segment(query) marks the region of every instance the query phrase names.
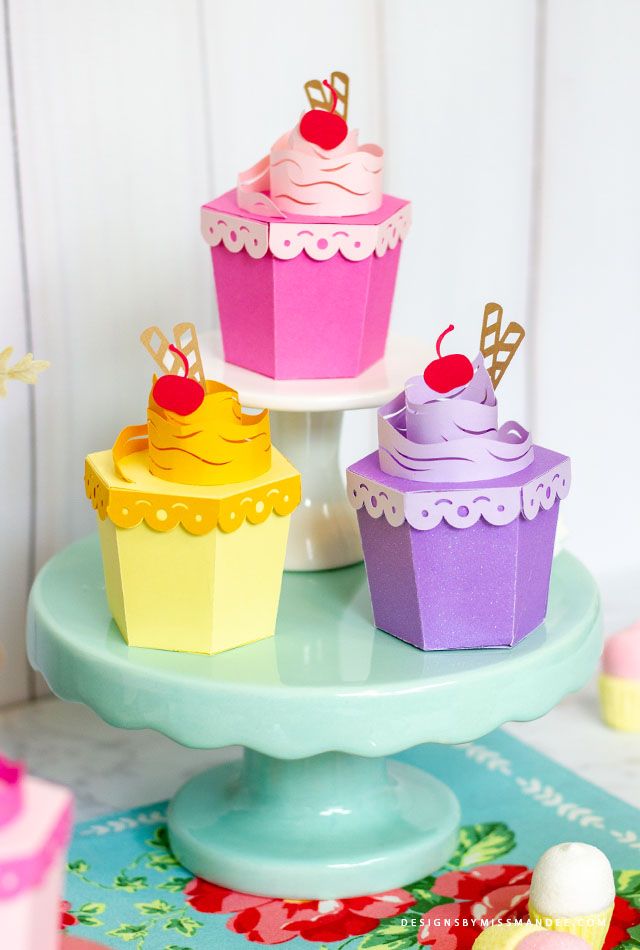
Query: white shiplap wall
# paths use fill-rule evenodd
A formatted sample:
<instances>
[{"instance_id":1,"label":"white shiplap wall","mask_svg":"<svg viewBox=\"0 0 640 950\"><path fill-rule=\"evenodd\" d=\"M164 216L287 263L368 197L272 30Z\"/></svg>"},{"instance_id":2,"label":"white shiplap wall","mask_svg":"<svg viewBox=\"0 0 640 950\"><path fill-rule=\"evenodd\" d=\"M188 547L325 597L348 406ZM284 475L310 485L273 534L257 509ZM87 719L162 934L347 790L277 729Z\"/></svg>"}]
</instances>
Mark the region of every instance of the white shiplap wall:
<instances>
[{"instance_id":1,"label":"white shiplap wall","mask_svg":"<svg viewBox=\"0 0 640 950\"><path fill-rule=\"evenodd\" d=\"M191 318L204 330L215 319L209 258L198 231L199 204L232 185L238 170L252 164L303 109L302 81L341 66L352 75L351 113L365 139L385 143L387 188L414 201L415 224L404 248L395 308L395 330L432 336L450 320L458 325L460 342L470 351L476 345L482 306L490 297L503 302L509 315L526 321L531 342L500 390L508 414L536 425L542 439L575 454L578 472L570 513L575 549L600 569L614 553L622 561L639 557L625 536L632 506L630 491L612 501L616 517L593 525L594 498L600 500L611 452L626 432L625 413L618 412L617 393L625 393L628 419L639 400L632 387L633 355L624 353L622 375L596 331L601 315L617 312L621 340L636 332L640 134L633 104L640 90L638 3L626 0L423 0L328 0L322 5L244 0L6 0L12 69L0 62L0 210L3 214L1 347L5 341L23 350L32 337L36 353L54 362L36 391L37 425L30 426L28 394L16 385L0 408L0 435L5 452L0 473L4 541L0 561L0 599L7 666L0 678L0 703L27 695L22 620L32 550L37 563L93 525L82 491L82 460L87 451L110 445L122 425L143 419L150 368L136 336L150 321L170 325L177 316ZM361 419L349 420L349 453L365 448L373 429ZM604 384L593 392L587 387L593 354L606 353ZM588 394L585 415L576 412L575 385ZM638 448L628 439L625 462L638 464ZM11 84L14 90L17 143L11 136ZM21 247L27 267L27 296L21 288ZM16 157L23 197L16 197Z\"/></svg>"},{"instance_id":2,"label":"white shiplap wall","mask_svg":"<svg viewBox=\"0 0 640 950\"><path fill-rule=\"evenodd\" d=\"M396 327L432 336L453 321L462 352L477 353L483 306L489 300L501 301L507 314L526 321L534 145L534 93L536 82L536 7L533 0L484 0L480 3L445 0L402 0L383 6L384 139L387 150L386 176L391 188L414 203L414 226L405 246L395 305ZM526 419L525 374L527 355L524 351L514 372L510 372L501 386L501 401L516 418Z\"/></svg>"},{"instance_id":3,"label":"white shiplap wall","mask_svg":"<svg viewBox=\"0 0 640 950\"><path fill-rule=\"evenodd\" d=\"M640 112L640 4L635 0L563 0L547 4L545 53L543 170L535 364L536 428L540 438L565 449L573 457L574 483L566 505L572 544L597 570L635 573L637 614L640 619L640 510L637 499L640 465Z\"/></svg>"},{"instance_id":4,"label":"white shiplap wall","mask_svg":"<svg viewBox=\"0 0 640 950\"><path fill-rule=\"evenodd\" d=\"M150 368L136 337L150 321L168 325L176 314L193 314L199 323L206 319L210 277L197 226L198 206L210 191L199 4L166 0L71 0L50 4L37 0L22 0L12 5L14 64L26 241L34 347L54 364L37 397L37 446L38 494L36 549L39 562L92 524L80 487L83 455L113 441L123 421L143 418Z\"/></svg>"},{"instance_id":5,"label":"white shiplap wall","mask_svg":"<svg viewBox=\"0 0 640 950\"><path fill-rule=\"evenodd\" d=\"M32 555L32 526L31 510L32 495L31 460L31 393L16 385L10 399L0 401L0 641L3 655L0 661L0 702L13 702L27 695L29 679L23 644L24 605L28 589ZM0 351L13 344L17 358L26 351L30 337L28 315L23 289L17 172L13 139L14 126L13 99L8 81L10 48L6 42L0 45L0 223ZM5 37L8 29L4 9L0 14L0 26Z\"/></svg>"}]
</instances>

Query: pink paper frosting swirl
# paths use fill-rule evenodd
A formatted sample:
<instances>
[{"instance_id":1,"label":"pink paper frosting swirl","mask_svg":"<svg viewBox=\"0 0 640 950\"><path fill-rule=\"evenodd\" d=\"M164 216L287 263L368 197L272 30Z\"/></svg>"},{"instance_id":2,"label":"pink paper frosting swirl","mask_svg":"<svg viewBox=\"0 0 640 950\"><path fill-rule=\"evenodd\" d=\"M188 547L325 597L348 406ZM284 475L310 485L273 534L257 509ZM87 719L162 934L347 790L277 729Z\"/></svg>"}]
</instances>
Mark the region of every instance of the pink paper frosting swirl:
<instances>
[{"instance_id":1,"label":"pink paper frosting swirl","mask_svg":"<svg viewBox=\"0 0 640 950\"><path fill-rule=\"evenodd\" d=\"M428 483L453 483L482 481L504 477L524 469L534 461L531 435L516 422L510 421L498 427L498 411L496 397L481 354L473 362L474 375L467 385L443 394L433 391L419 375L408 380L404 392L381 408L378 413L379 447L379 465L384 472L401 478Z\"/></svg>"},{"instance_id":2,"label":"pink paper frosting swirl","mask_svg":"<svg viewBox=\"0 0 640 950\"><path fill-rule=\"evenodd\" d=\"M285 217L290 214L324 217L337 217L367 214L378 209L382 203L383 149L374 144L358 145L358 131L350 130L342 143L334 149L324 150L303 138L298 127L281 136L273 146L270 153L249 169L238 176L237 201L240 208L267 216Z\"/></svg>"}]
</instances>

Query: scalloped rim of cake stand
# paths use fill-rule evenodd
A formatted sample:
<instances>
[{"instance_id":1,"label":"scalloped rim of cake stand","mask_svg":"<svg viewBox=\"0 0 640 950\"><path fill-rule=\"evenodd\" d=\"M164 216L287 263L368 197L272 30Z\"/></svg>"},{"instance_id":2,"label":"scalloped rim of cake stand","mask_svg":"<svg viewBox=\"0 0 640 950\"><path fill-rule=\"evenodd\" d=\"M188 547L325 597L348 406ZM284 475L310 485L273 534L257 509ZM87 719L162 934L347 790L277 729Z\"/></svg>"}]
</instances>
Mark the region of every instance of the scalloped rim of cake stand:
<instances>
[{"instance_id":1,"label":"scalloped rim of cake stand","mask_svg":"<svg viewBox=\"0 0 640 950\"><path fill-rule=\"evenodd\" d=\"M220 334L213 330L201 335L200 344L204 368L207 378L214 378L237 391L243 404L248 407L290 412L319 412L377 408L395 396L407 380L435 357L435 347L423 339L389 335L385 356L358 376L344 378L300 380L277 380L224 361Z\"/></svg>"},{"instance_id":2,"label":"scalloped rim of cake stand","mask_svg":"<svg viewBox=\"0 0 640 950\"><path fill-rule=\"evenodd\" d=\"M187 747L212 749L238 744L277 758L293 759L334 751L366 756L386 756L425 742L454 744L474 740L508 721L537 719L588 680L596 668L602 645L601 609L595 581L576 558L564 551L554 561L548 621L512 649L424 653L371 627L364 567L359 565L334 571L285 575L277 637L211 657L127 648L108 613L97 537L91 536L64 549L47 563L34 582L29 605L29 657L54 692L63 699L85 703L112 725L128 729L153 728ZM303 618L305 636L296 629Z\"/></svg>"}]
</instances>

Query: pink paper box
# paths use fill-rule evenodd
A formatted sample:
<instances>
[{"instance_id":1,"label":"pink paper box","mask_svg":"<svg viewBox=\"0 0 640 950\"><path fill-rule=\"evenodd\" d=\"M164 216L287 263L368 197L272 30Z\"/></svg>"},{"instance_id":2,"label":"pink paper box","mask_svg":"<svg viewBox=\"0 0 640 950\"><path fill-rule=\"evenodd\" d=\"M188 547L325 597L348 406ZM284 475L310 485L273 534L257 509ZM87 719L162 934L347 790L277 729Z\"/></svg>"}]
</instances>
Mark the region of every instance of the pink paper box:
<instances>
[{"instance_id":1,"label":"pink paper box","mask_svg":"<svg viewBox=\"0 0 640 950\"><path fill-rule=\"evenodd\" d=\"M60 906L67 844L71 830L72 810L72 796L67 790L38 779L25 777L21 767L0 759L0 924L1 946L17 950L57 950L60 939Z\"/></svg>"},{"instance_id":2,"label":"pink paper box","mask_svg":"<svg viewBox=\"0 0 640 950\"><path fill-rule=\"evenodd\" d=\"M357 376L384 355L401 245L411 223L411 205L404 200L385 195L378 211L352 217L316 217L289 215L284 219L269 218L238 208L233 190L202 207L202 233L211 250L225 360L276 379L338 378Z\"/></svg>"}]
</instances>

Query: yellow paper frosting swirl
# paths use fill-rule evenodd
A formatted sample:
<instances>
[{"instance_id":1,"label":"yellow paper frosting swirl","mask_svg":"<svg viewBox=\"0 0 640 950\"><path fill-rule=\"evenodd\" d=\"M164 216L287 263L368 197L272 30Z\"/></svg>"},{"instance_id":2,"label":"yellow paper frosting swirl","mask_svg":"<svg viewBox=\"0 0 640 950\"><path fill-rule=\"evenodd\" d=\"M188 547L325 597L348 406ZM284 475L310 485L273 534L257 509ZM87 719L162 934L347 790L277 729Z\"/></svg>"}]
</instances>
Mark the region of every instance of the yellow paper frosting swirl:
<instances>
[{"instance_id":1,"label":"yellow paper frosting swirl","mask_svg":"<svg viewBox=\"0 0 640 950\"><path fill-rule=\"evenodd\" d=\"M204 486L217 486L250 480L267 472L271 466L271 442L268 410L253 416L243 413L238 398L237 392L218 382L207 380L203 403L192 413L184 415L165 409L156 403L152 390L149 397L146 426L130 427L121 433L113 448L113 456L116 467L122 477L127 478L123 468L118 464L121 459L133 452L147 449L149 469L152 475L170 482Z\"/></svg>"}]
</instances>

